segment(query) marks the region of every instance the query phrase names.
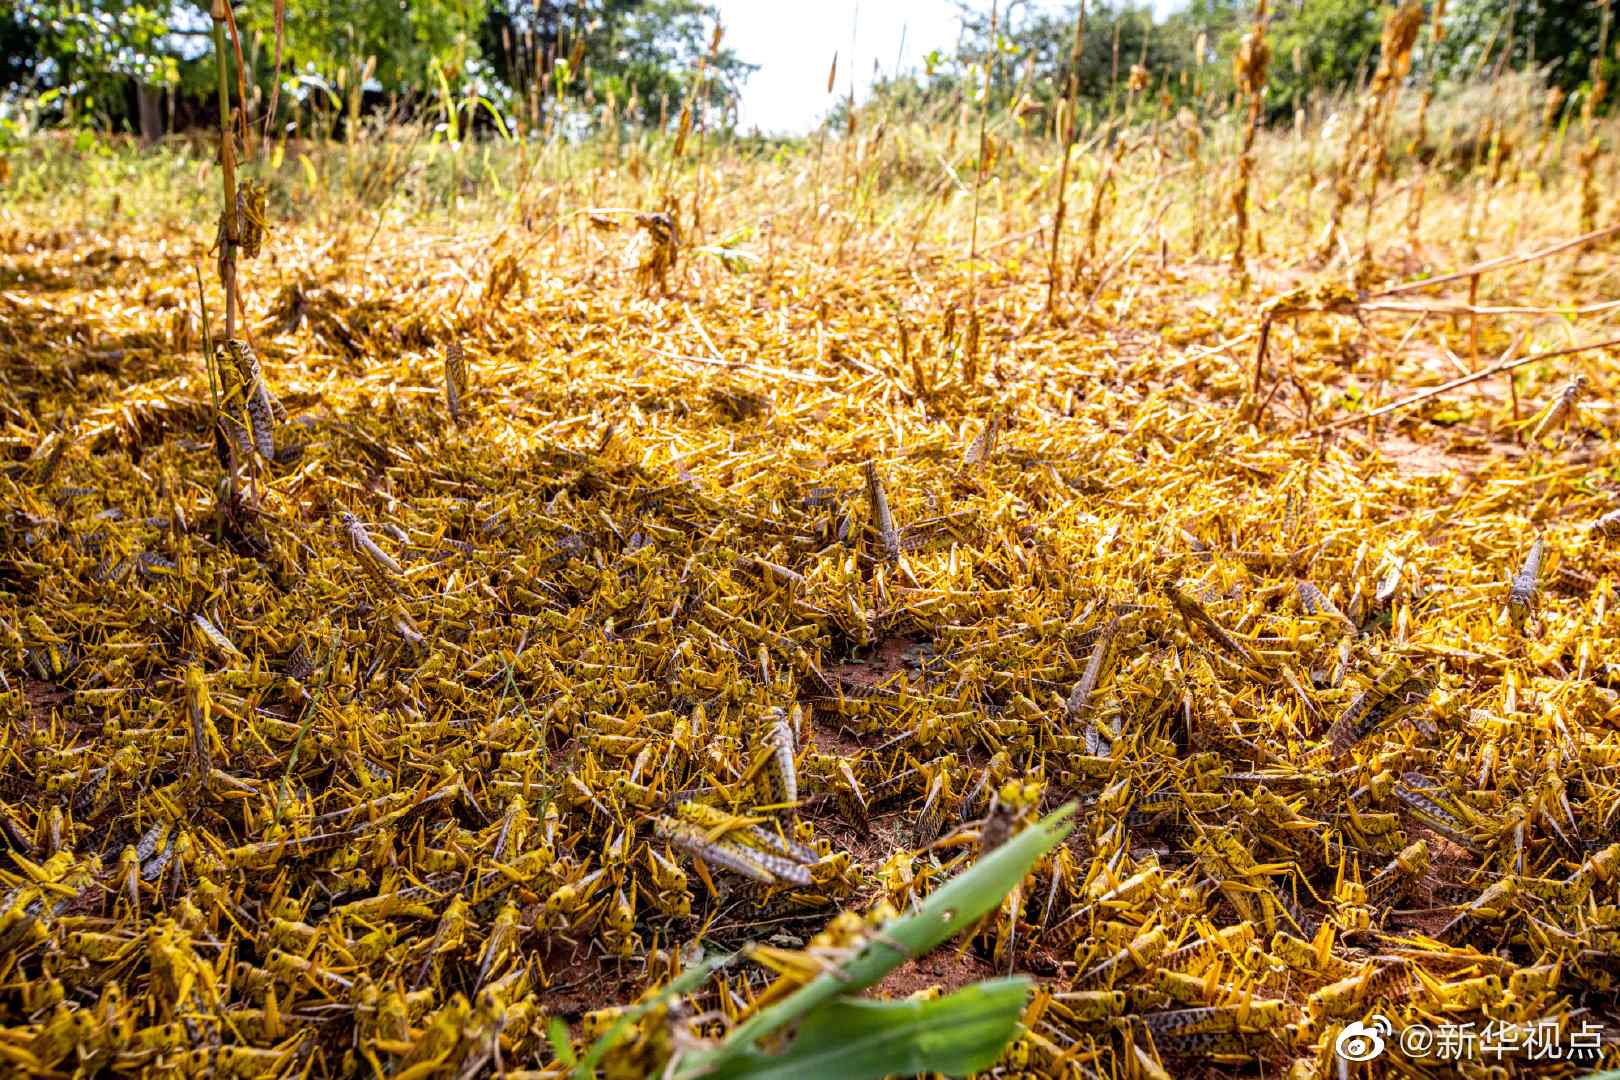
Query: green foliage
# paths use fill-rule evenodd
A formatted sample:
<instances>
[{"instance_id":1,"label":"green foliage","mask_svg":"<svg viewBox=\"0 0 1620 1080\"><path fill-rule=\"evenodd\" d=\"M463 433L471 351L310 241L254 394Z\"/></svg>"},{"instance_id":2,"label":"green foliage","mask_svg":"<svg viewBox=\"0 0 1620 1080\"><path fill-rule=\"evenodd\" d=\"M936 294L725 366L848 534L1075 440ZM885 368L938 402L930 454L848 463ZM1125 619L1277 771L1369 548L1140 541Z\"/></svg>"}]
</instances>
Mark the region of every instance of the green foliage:
<instances>
[{"instance_id":1,"label":"green foliage","mask_svg":"<svg viewBox=\"0 0 1620 1080\"><path fill-rule=\"evenodd\" d=\"M369 58L374 58L370 78L383 93L402 93L428 88L426 72L436 62L454 84L465 74L477 74L477 34L487 12L490 0L411 0L403 5L397 0L286 0L284 70L314 75L335 81L341 76L345 87L364 72ZM272 3L244 4L237 15L243 33L257 36L261 46L255 50L262 74L268 74L273 63L274 16Z\"/></svg>"},{"instance_id":2,"label":"green foliage","mask_svg":"<svg viewBox=\"0 0 1620 1080\"><path fill-rule=\"evenodd\" d=\"M1126 100L1132 65L1146 66L1156 87L1161 77L1193 67L1192 45L1205 8L1214 8L1223 18L1230 7L1228 0L1200 0L1190 11L1180 13L1161 26L1154 26L1151 8L1127 3L1119 7L1088 1L1078 74L1080 99L1106 108ZM1046 107L1067 96L1075 23L1075 4L1039 7L1015 6L1010 16L998 23L996 43L998 74L991 87L989 104L993 109L1008 106L1019 94ZM932 55L920 79L909 74L880 81L877 91L896 103L982 97L985 61L990 52L988 6L962 7L962 32L955 55Z\"/></svg>"},{"instance_id":3,"label":"green foliage","mask_svg":"<svg viewBox=\"0 0 1620 1080\"><path fill-rule=\"evenodd\" d=\"M1591 63L1597 53L1602 27L1599 3L1592 0L1454 0L1448 5L1444 23L1446 34L1438 52L1440 68L1450 78L1460 81L1504 67L1545 66L1549 83L1571 92L1589 83ZM1610 54L1604 58L1606 76L1612 87L1620 76L1620 64L1612 50L1616 38L1611 27L1609 38Z\"/></svg>"},{"instance_id":4,"label":"green foliage","mask_svg":"<svg viewBox=\"0 0 1620 1080\"><path fill-rule=\"evenodd\" d=\"M862 1033L869 1036L874 1026L892 1027L892 1039L864 1038L853 1048L861 1057L842 1059L835 1055L847 1032L835 1023L816 1022L814 1017L839 999L870 987L903 962L922 955L960 933L997 906L1042 855L1058 844L1070 830L1075 806L1071 802L985 856L935 891L911 913L894 920L837 968L827 970L783 1000L759 1012L733 1030L719 1047L696 1053L681 1062L675 1080L696 1080L717 1069L731 1077L795 1076L791 1069L780 1070L783 1058L761 1051L759 1041L802 1021L798 1035L787 1052L799 1063L841 1061L840 1068L872 1068L878 1071L842 1074L801 1072L795 1075L881 1076L890 1073L955 1071L954 1064L973 1057L998 1033L1013 990L1012 984L992 984L981 994L952 1004L953 1023L964 1020L959 1008L976 1018L961 1040L917 1042L925 1032L917 1027L915 1013L903 1011L861 1015ZM942 1064L918 1057L925 1045L941 1054ZM1014 1032L1008 1023L1000 1040L1003 1044ZM842 1017L852 1024L856 1018L845 1012Z\"/></svg>"},{"instance_id":5,"label":"green foliage","mask_svg":"<svg viewBox=\"0 0 1620 1080\"><path fill-rule=\"evenodd\" d=\"M9 17L0 16L0 39L7 53L3 73L11 84L30 83L36 87L60 89L57 101L66 119L105 118L122 111L125 88L131 79L152 86L170 86L179 80L179 62L168 41L171 11L164 3L136 3L129 0L20 0L10 6ZM14 47L31 51L13 54Z\"/></svg>"},{"instance_id":6,"label":"green foliage","mask_svg":"<svg viewBox=\"0 0 1620 1080\"><path fill-rule=\"evenodd\" d=\"M491 8L478 38L496 76L523 101L539 85L551 102L566 100L572 105L611 101L620 116L641 124L676 118L701 58L707 55L718 12L712 5L695 0L591 0L564 5L548 0L498 0ZM743 77L755 68L723 44L706 70L709 103L717 119L734 110Z\"/></svg>"},{"instance_id":7,"label":"green foliage","mask_svg":"<svg viewBox=\"0 0 1620 1080\"><path fill-rule=\"evenodd\" d=\"M633 103L632 121L677 115L701 58L707 54L717 12L698 0L409 0L285 0L283 51L282 119L299 106L359 117L361 89L446 112L445 93L482 100L486 112L529 100L551 107L560 99L575 105L612 98L622 114ZM20 0L0 22L0 91L36 92L57 89L58 119L117 128L128 124L126 98L135 83L189 92L209 110L214 77L207 4L186 0ZM269 1L235 5L249 86L267 90L275 59L275 4ZM717 120L734 108L742 78L752 67L723 45L707 69L709 102ZM504 119L498 117L492 127L504 133Z\"/></svg>"},{"instance_id":8,"label":"green foliage","mask_svg":"<svg viewBox=\"0 0 1620 1080\"><path fill-rule=\"evenodd\" d=\"M1158 110L1161 92L1178 101L1230 86L1230 78L1216 57L1216 45L1230 29L1248 24L1238 0L1196 0L1156 24L1150 6L1116 5L1088 0L1078 69L1071 64L1076 5L1068 2L1036 7L1016 4L997 32L998 75L991 86L990 108L1004 108L1020 97L1043 108L1046 114L1067 97L1071 70L1078 70L1077 90L1083 116L1115 112L1132 105L1141 110ZM906 109L965 99L977 101L982 94L989 29L988 7L962 9L963 31L954 55L932 54L923 73L898 75L878 81L873 94L889 109ZM1148 85L1133 92L1130 83L1133 66L1146 69ZM842 107L832 115L835 127L843 121Z\"/></svg>"},{"instance_id":9,"label":"green foliage","mask_svg":"<svg viewBox=\"0 0 1620 1080\"><path fill-rule=\"evenodd\" d=\"M300 106L359 118L361 89L448 114L445 87L455 99L479 99L505 134L504 113L537 124L561 108L574 127L600 122L607 102L618 120L641 124L674 123L709 46L718 11L701 0L286 0L282 101L288 118ZM43 120L117 129L131 127L134 85L172 89L210 109L213 80L207 4L199 0L15 0L0 16L0 98L56 91ZM1159 22L1135 0L1091 0L1076 78L1084 116L1159 110L1163 101L1227 96L1232 88L1229 59L1251 20L1252 0L1194 0ZM954 51L929 56L925 72L892 72L875 86L874 99L882 109L923 112L979 100L991 49L998 68L988 103L995 110L1020 101L1023 124L1049 122L1070 81L1075 5L1071 0L1007 4L991 42L988 4L959 0L963 30ZM1592 0L1452 0L1439 49L1419 39L1416 75L1464 81L1505 67L1546 67L1551 82L1572 93L1589 84L1604 21ZM1272 117L1288 116L1314 93L1336 93L1355 86L1376 61L1380 28L1389 8L1359 0L1278 0L1267 30L1273 56L1265 106ZM252 86L266 88L275 59L274 2L238 2L236 13ZM708 126L728 126L746 76L754 67L723 42L705 71ZM1611 85L1620 81L1620 61L1604 60ZM848 100L839 98L830 120L841 126ZM1139 64L1148 80L1131 90L1131 70Z\"/></svg>"},{"instance_id":10,"label":"green foliage","mask_svg":"<svg viewBox=\"0 0 1620 1080\"><path fill-rule=\"evenodd\" d=\"M1266 95L1266 109L1271 116L1288 116L1306 104L1313 90L1332 92L1355 86L1377 62L1382 26L1391 8L1356 0L1301 0L1282 5L1267 34L1272 53ZM1220 43L1222 56L1231 57L1248 26L1246 22L1229 30Z\"/></svg>"},{"instance_id":11,"label":"green foliage","mask_svg":"<svg viewBox=\"0 0 1620 1080\"><path fill-rule=\"evenodd\" d=\"M1173 43L1154 29L1151 8L1128 3L1119 7L1089 2L1079 73L1079 96L1090 101L1108 101L1122 95L1132 64L1141 64L1156 73L1180 66L1185 58L1175 54ZM1075 18L1074 6L1026 11L1015 8L999 33L1003 79L999 94L1006 100L1019 89L1026 63L1033 57L1036 75L1028 91L1035 100L1050 101L1067 95ZM987 12L964 12L965 60L974 67L980 81L989 20Z\"/></svg>"},{"instance_id":12,"label":"green foliage","mask_svg":"<svg viewBox=\"0 0 1620 1080\"><path fill-rule=\"evenodd\" d=\"M700 56L706 55L716 16L713 7L693 0L650 0L609 31L596 46L603 56L613 58L612 63L593 58L591 84L597 98L612 93L618 102L637 101L637 111L632 118L643 123L654 122L665 112L663 102L668 101L667 117L675 119ZM714 63L707 70L710 104L723 115L734 110L743 80L756 66L745 62L723 43Z\"/></svg>"},{"instance_id":13,"label":"green foliage","mask_svg":"<svg viewBox=\"0 0 1620 1080\"><path fill-rule=\"evenodd\" d=\"M1234 90L1229 61L1251 24L1253 4L1243 0L1195 0L1156 24L1149 8L1088 2L1078 85L1083 117L1116 111L1132 100L1142 109L1158 109L1161 90L1175 103L1190 98L1226 98ZM1414 75L1466 81L1503 63L1511 66L1550 65L1552 81L1571 91L1588 82L1601 31L1597 5L1588 0L1453 0L1445 19L1446 37L1436 51L1425 28L1416 49ZM1279 0L1270 10L1267 35L1272 54L1265 103L1271 118L1289 117L1315 95L1342 93L1359 86L1377 63L1382 26L1393 5L1354 0ZM991 93L991 108L1007 107L1019 95L1047 108L1067 94L1075 9L1073 3L1054 1L1043 6L1012 4L1012 14L998 26L999 75ZM963 6L963 33L954 55L931 55L923 72L894 75L877 83L873 99L888 110L916 110L979 97L989 40L988 5ZM1133 64L1147 68L1151 90L1132 99L1127 83ZM1611 55L1605 68L1611 85L1620 80L1620 65ZM834 127L844 122L844 104L832 113Z\"/></svg>"},{"instance_id":14,"label":"green foliage","mask_svg":"<svg viewBox=\"0 0 1620 1080\"><path fill-rule=\"evenodd\" d=\"M753 1052L735 1058L707 1076L706 1080L878 1080L884 1076L928 1074L971 1075L993 1064L1016 1030L1033 983L1025 977L982 981L933 1001L834 1000L806 1018L789 1049L775 1056Z\"/></svg>"}]
</instances>

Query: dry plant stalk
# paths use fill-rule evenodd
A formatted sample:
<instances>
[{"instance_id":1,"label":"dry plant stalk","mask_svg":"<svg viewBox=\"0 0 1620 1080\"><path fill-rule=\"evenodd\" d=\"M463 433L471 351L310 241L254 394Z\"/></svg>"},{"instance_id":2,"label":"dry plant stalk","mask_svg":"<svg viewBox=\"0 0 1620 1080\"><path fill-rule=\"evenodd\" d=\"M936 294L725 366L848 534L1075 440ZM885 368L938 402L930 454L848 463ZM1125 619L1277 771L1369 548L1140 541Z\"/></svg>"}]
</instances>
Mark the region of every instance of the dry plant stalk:
<instances>
[{"instance_id":1,"label":"dry plant stalk","mask_svg":"<svg viewBox=\"0 0 1620 1080\"><path fill-rule=\"evenodd\" d=\"M1561 87L1555 86L1548 89L1542 108L1541 119L1541 133L1530 167L1535 168L1542 164L1548 147L1559 124L1559 118L1567 96Z\"/></svg>"},{"instance_id":2,"label":"dry plant stalk","mask_svg":"<svg viewBox=\"0 0 1620 1080\"><path fill-rule=\"evenodd\" d=\"M1422 0L1409 0L1406 4L1392 11L1386 19L1381 38L1379 64L1367 89L1357 121L1348 132L1345 152L1335 185L1335 196L1329 222L1318 252L1318 261L1327 262L1337 248L1342 219L1365 176L1369 182L1368 210L1369 220L1376 200L1376 188L1387 162L1387 131L1401 83L1410 68L1412 50L1423 22ZM1362 267L1366 270L1369 254L1365 242Z\"/></svg>"},{"instance_id":3,"label":"dry plant stalk","mask_svg":"<svg viewBox=\"0 0 1620 1080\"><path fill-rule=\"evenodd\" d=\"M650 292L655 286L660 296L669 295L669 275L676 269L680 248L680 235L674 216L669 213L637 213L635 219L640 231L640 255L636 268L637 279L643 292Z\"/></svg>"},{"instance_id":4,"label":"dry plant stalk","mask_svg":"<svg viewBox=\"0 0 1620 1080\"><path fill-rule=\"evenodd\" d=\"M1096 258L1096 249L1104 215L1104 209L1109 196L1115 192L1115 159L1111 148L1101 165L1101 173L1094 182L1091 203L1087 219L1085 244L1075 259L1074 275L1077 281L1084 275L1095 279L1093 269Z\"/></svg>"},{"instance_id":5,"label":"dry plant stalk","mask_svg":"<svg viewBox=\"0 0 1620 1080\"><path fill-rule=\"evenodd\" d=\"M215 241L218 252L216 268L225 296L225 338L235 341L238 304L236 271L239 228L235 151L231 127L230 96L226 54L226 20L231 14L226 0L212 0L211 14L216 62L223 200ZM226 373L216 354L209 350L210 382L216 388L213 423L216 446L225 448L221 456L227 474L228 488L232 505L237 501L237 469L239 448L235 430L222 410Z\"/></svg>"},{"instance_id":6,"label":"dry plant stalk","mask_svg":"<svg viewBox=\"0 0 1620 1080\"><path fill-rule=\"evenodd\" d=\"M1591 62L1589 92L1582 106L1582 119L1585 142L1578 159L1581 181L1580 218L1583 231L1595 230L1599 203L1596 164L1600 149L1600 138L1595 129L1595 118L1607 94L1607 83L1603 73L1611 20L1611 0L1603 0L1601 25L1598 48Z\"/></svg>"},{"instance_id":7,"label":"dry plant stalk","mask_svg":"<svg viewBox=\"0 0 1620 1080\"><path fill-rule=\"evenodd\" d=\"M1370 132L1372 136L1367 187L1362 256L1363 274L1370 273L1372 260L1372 230L1379 186L1388 171L1389 163L1388 145L1395 104L1402 83L1412 67L1412 52L1423 24L1423 0L1409 0L1405 5L1392 12L1386 21L1382 34L1379 71L1375 74L1370 92L1378 95L1382 103Z\"/></svg>"},{"instance_id":8,"label":"dry plant stalk","mask_svg":"<svg viewBox=\"0 0 1620 1080\"><path fill-rule=\"evenodd\" d=\"M1205 169L1201 153L1203 142L1203 130L1197 117L1190 109L1185 107L1177 112L1176 123L1181 132L1183 153L1193 172L1192 182L1195 200L1201 201L1206 182ZM1190 253L1196 255L1202 247L1202 235L1204 224L1204 215L1195 215L1193 234L1189 247Z\"/></svg>"},{"instance_id":9,"label":"dry plant stalk","mask_svg":"<svg viewBox=\"0 0 1620 1080\"><path fill-rule=\"evenodd\" d=\"M210 10L216 59L223 203L214 238L217 271L225 296L225 340L210 358L210 384L215 388L214 422L233 507L236 501L238 456L251 460L254 451L267 463L274 459L274 423L285 419L285 410L266 384L250 342L237 332L241 314L238 260L258 258L267 232L267 192L260 183L238 179L234 129L239 126L244 138L245 161L253 154L252 126L247 123L245 72L232 12L226 0L213 0ZM242 109L232 110L226 47L227 27L234 44Z\"/></svg>"},{"instance_id":10,"label":"dry plant stalk","mask_svg":"<svg viewBox=\"0 0 1620 1080\"><path fill-rule=\"evenodd\" d=\"M985 135L994 70L999 53L998 42L998 0L992 0L991 16L980 105L969 250L969 314L976 321L978 231L981 194L990 146Z\"/></svg>"},{"instance_id":11,"label":"dry plant stalk","mask_svg":"<svg viewBox=\"0 0 1620 1080\"><path fill-rule=\"evenodd\" d=\"M227 339L235 338L238 308L236 270L236 252L239 238L237 208L238 199L234 142L231 132L233 112L231 107L226 54L226 21L229 14L227 0L213 0L211 9L218 81L217 93L220 116L220 156L224 197L216 240L218 248L218 273L226 298L225 318Z\"/></svg>"},{"instance_id":12,"label":"dry plant stalk","mask_svg":"<svg viewBox=\"0 0 1620 1080\"><path fill-rule=\"evenodd\" d=\"M1076 10L1074 37L1070 52L1070 73L1066 99L1059 127L1060 159L1048 270L1046 309L1048 316L1055 316L1055 296L1060 284L1060 247L1066 212L1067 181L1071 156L1077 131L1078 107L1079 69L1083 51L1085 16L1085 1L1079 0Z\"/></svg>"},{"instance_id":13,"label":"dry plant stalk","mask_svg":"<svg viewBox=\"0 0 1620 1080\"><path fill-rule=\"evenodd\" d=\"M1265 40L1267 0L1258 0L1252 24L1233 57L1234 82L1247 100L1248 110L1242 144L1236 164L1237 174L1231 197L1235 234L1231 265L1233 273L1246 284L1249 278L1245 249L1249 228L1249 192L1253 167L1253 152L1270 58L1270 50Z\"/></svg>"},{"instance_id":14,"label":"dry plant stalk","mask_svg":"<svg viewBox=\"0 0 1620 1080\"><path fill-rule=\"evenodd\" d=\"M690 235L694 244L701 243L702 231L702 197L705 172L705 146L707 107L709 91L707 69L715 63L724 32L723 26L717 19L711 37L708 50L699 66L697 76L698 91L696 95L698 135L696 174L693 193ZM583 46L583 36L578 41Z\"/></svg>"},{"instance_id":15,"label":"dry plant stalk","mask_svg":"<svg viewBox=\"0 0 1620 1080\"><path fill-rule=\"evenodd\" d=\"M1428 112L1435 93L1435 77L1431 61L1429 77L1425 83L1420 99L1412 138L1408 146L1408 155L1411 160L1414 173L1411 183L1405 220L1408 245L1415 251L1421 248L1421 218L1426 186L1426 176L1422 160L1428 146ZM1446 0L1436 0L1430 19L1430 55L1434 54L1443 40L1445 31L1443 23ZM1368 234L1372 230L1369 210Z\"/></svg>"},{"instance_id":16,"label":"dry plant stalk","mask_svg":"<svg viewBox=\"0 0 1620 1080\"><path fill-rule=\"evenodd\" d=\"M817 135L817 144L812 183L816 193L814 204L810 207L815 227L819 232L821 212L825 199L821 176L825 145L829 125L824 122L819 127ZM829 64L825 92L828 96L832 95L835 86L838 63L838 53L836 49Z\"/></svg>"}]
</instances>

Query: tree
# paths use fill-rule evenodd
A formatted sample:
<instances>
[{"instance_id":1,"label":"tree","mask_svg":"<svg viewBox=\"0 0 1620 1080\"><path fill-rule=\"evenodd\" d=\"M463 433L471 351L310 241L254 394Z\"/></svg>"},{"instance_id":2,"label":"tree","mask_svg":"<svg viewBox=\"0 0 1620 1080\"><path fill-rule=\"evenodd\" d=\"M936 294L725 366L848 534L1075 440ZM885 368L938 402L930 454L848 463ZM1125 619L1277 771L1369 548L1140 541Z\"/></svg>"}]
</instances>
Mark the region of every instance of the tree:
<instances>
[{"instance_id":1,"label":"tree","mask_svg":"<svg viewBox=\"0 0 1620 1080\"><path fill-rule=\"evenodd\" d=\"M1163 87L1175 101L1192 91L1226 97L1234 89L1228 63L1250 23L1251 0L1195 0L1156 24L1146 7L1089 0L1079 74L1079 97L1093 110L1116 108L1127 95L1132 66L1143 66L1153 88ZM1425 76L1465 80L1487 75L1499 65L1547 65L1552 81L1570 91L1587 82L1602 30L1601 0L1452 0L1444 22L1446 34L1439 50L1431 49L1426 31L1419 40L1418 66ZM1354 88L1377 61L1382 26L1391 7L1359 0L1278 0L1270 17L1267 39L1273 55L1264 103L1271 119L1289 117L1315 93L1340 93ZM1013 0L1003 6L998 31L1000 76L992 93L992 106L1004 106L1022 90L1037 104L1050 106L1067 88L1074 13L1073 0ZM920 109L977 95L988 46L989 12L984 0L960 1L963 30L954 56L932 56L927 70L878 80L872 97L888 109ZM1604 66L1611 85L1620 79L1620 64L1610 55ZM840 102L831 119L839 125L847 106ZM1023 77L1026 64L1033 64L1027 86ZM1157 101L1157 92L1137 99Z\"/></svg>"},{"instance_id":2,"label":"tree","mask_svg":"<svg viewBox=\"0 0 1620 1080\"><path fill-rule=\"evenodd\" d=\"M1545 66L1550 83L1572 92L1590 80L1592 62L1597 54L1603 19L1601 0L1455 0L1448 7L1443 23L1447 34L1438 51L1439 69L1449 78L1459 80L1485 75L1503 66L1521 68L1533 65ZM1612 53L1602 59L1611 86L1620 74L1620 65ZM1615 45L1614 30L1610 29L1609 46Z\"/></svg>"},{"instance_id":3,"label":"tree","mask_svg":"<svg viewBox=\"0 0 1620 1080\"><path fill-rule=\"evenodd\" d=\"M0 74L6 87L30 85L38 89L59 91L54 99L66 120L92 119L111 126L117 118L127 117L126 100L134 86L167 87L179 82L179 60L169 31L175 14L172 4L133 2L129 0L18 0L0 26L0 40L7 48Z\"/></svg>"},{"instance_id":4,"label":"tree","mask_svg":"<svg viewBox=\"0 0 1620 1080\"><path fill-rule=\"evenodd\" d=\"M133 127L131 106L139 89L161 87L189 92L199 104L207 101L214 75L208 65L208 5L185 0L19 0L0 21L0 41L6 45L0 87L56 90L64 121L87 121L113 129ZM477 55L474 40L489 0L287 0L285 7L284 71L324 81L344 78L358 83L368 58L375 58L369 77L382 90L399 92L433 84L428 68L436 62L448 69L454 82L465 65ZM271 74L275 33L272 3L237 3L235 14L252 86L261 85Z\"/></svg>"},{"instance_id":5,"label":"tree","mask_svg":"<svg viewBox=\"0 0 1620 1080\"><path fill-rule=\"evenodd\" d=\"M286 0L285 13L284 70L336 83L341 74L343 89L353 91L356 83L370 83L372 88L388 94L432 93L436 82L435 65L454 86L466 75L477 75L479 29L483 24L491 0ZM244 34L252 34L266 44L275 37L273 6L268 3L243 4L237 16ZM256 49L258 73L267 75L273 60L273 47Z\"/></svg>"},{"instance_id":6,"label":"tree","mask_svg":"<svg viewBox=\"0 0 1620 1080\"><path fill-rule=\"evenodd\" d=\"M408 109L421 100L467 91L500 104L613 97L622 118L633 102L632 121L656 120L667 100L673 117L684 99L719 16L713 7L698 0L285 0L282 103L295 110L302 101L320 108L342 104L351 123L359 117L363 93L400 99ZM139 87L164 87L188 97L195 120L212 120L213 71L208 65L209 10L197 0L16 0L0 17L0 93L57 91L58 119L118 129L133 128ZM234 10L250 88L267 86L275 65L275 4L237 0ZM710 124L733 108L749 65L723 45L707 66ZM251 111L263 110L263 98L248 102Z\"/></svg>"},{"instance_id":7,"label":"tree","mask_svg":"<svg viewBox=\"0 0 1620 1080\"><path fill-rule=\"evenodd\" d=\"M1144 69L1150 90L1138 84L1135 100L1156 102L1159 86L1178 100L1199 85L1193 76L1200 73L1206 86L1215 74L1213 44L1228 27L1239 24L1237 0L1198 0L1155 25L1150 8L1087 0L1084 37L1078 72L1078 95L1085 106L1097 111L1119 107L1132 98L1132 68ZM999 75L991 89L991 107L1007 106L1017 93L1049 110L1067 93L1075 20L1075 0L1060 0L1036 7L1024 0L1013 0L998 25ZM962 4L962 30L954 56L931 55L926 72L888 77L874 84L874 97L890 108L924 107L963 97L976 98L983 83L983 65L989 49L989 12ZM841 124L845 105L835 106L831 122ZM1207 49L1201 73L1197 45L1202 39Z\"/></svg>"},{"instance_id":8,"label":"tree","mask_svg":"<svg viewBox=\"0 0 1620 1080\"><path fill-rule=\"evenodd\" d=\"M1088 0L1085 33L1079 68L1079 94L1083 101L1107 102L1125 97L1133 65L1145 68L1155 83L1164 75L1179 72L1192 64L1191 42L1154 24L1151 8L1128 2L1121 6ZM1007 101L1022 86L1025 67L1034 62L1027 92L1032 99L1046 105L1067 93L1075 14L1073 2L1036 7L1017 0L1007 6L999 31L1002 72L1011 76L1000 80L999 96ZM961 47L957 67L980 65L987 52L989 14L963 5ZM1205 0L1197 6L1222 6L1219 0Z\"/></svg>"}]
</instances>

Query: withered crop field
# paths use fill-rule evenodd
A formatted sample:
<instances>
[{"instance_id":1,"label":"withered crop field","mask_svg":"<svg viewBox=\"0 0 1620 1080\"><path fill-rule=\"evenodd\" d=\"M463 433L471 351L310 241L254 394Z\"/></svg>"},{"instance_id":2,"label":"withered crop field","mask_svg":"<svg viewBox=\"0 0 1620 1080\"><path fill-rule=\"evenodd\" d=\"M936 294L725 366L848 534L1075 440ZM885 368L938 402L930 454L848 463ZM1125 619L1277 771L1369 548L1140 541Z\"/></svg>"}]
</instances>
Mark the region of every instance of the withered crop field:
<instances>
[{"instance_id":1,"label":"withered crop field","mask_svg":"<svg viewBox=\"0 0 1620 1080\"><path fill-rule=\"evenodd\" d=\"M21 1075L697 1076L732 1032L751 1044L711 1076L793 1050L762 1018L806 984L925 1006L982 980L1022 974L1016 1039L965 1070L1005 1076L1337 1076L1365 1066L1427 1075L1582 1074L1615 1059L1620 940L1619 282L1612 119L1550 127L1515 89L1444 124L1377 80L1326 128L1252 130L1242 109L1128 125L1062 154L1009 122L925 129L897 123L772 156L710 141L534 145L495 168L477 146L261 147L226 226L212 146L76 161L66 145L14 150L0 213L0 1063ZM1002 889L926 954L888 931L973 865L1046 834ZM1348 1064L1338 1036L1376 1012L1392 1044L1412 1025L1494 1029L1514 1053Z\"/></svg>"}]
</instances>

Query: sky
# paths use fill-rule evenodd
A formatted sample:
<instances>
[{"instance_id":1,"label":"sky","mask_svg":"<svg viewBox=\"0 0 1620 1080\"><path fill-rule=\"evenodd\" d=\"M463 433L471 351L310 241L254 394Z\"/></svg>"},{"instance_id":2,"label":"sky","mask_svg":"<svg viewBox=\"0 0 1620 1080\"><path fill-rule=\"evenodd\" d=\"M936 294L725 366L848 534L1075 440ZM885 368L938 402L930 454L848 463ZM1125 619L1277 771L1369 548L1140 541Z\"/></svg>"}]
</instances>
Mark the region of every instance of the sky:
<instances>
[{"instance_id":1,"label":"sky","mask_svg":"<svg viewBox=\"0 0 1620 1080\"><path fill-rule=\"evenodd\" d=\"M895 70L920 69L924 58L933 48L947 53L955 46L960 28L958 8L951 0L711 0L720 9L726 42L742 59L760 66L743 87L740 118L744 131L757 127L767 133L798 134L811 129L839 97L847 95L853 76L858 101L871 83L875 59L886 76ZM837 86L831 96L826 91L827 73L835 52L838 56ZM1038 6L1072 13L1073 0L1037 0ZM1160 17L1179 6L1178 0L1152 0L1156 15ZM976 3L988 12L989 0Z\"/></svg>"}]
</instances>

